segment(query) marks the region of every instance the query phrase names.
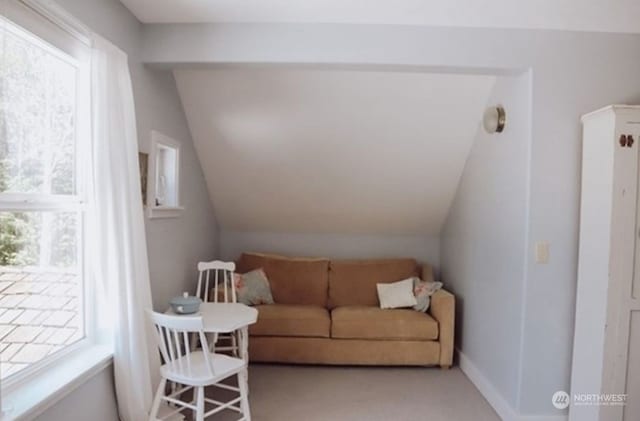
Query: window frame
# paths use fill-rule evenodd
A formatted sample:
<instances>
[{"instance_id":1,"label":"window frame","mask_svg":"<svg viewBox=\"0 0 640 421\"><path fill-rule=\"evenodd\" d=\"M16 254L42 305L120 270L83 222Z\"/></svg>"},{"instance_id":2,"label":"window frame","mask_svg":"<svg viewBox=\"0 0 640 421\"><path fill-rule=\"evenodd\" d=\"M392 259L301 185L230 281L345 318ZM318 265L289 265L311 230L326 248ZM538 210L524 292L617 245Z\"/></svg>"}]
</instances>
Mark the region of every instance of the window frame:
<instances>
[{"instance_id":1,"label":"window frame","mask_svg":"<svg viewBox=\"0 0 640 421\"><path fill-rule=\"evenodd\" d=\"M181 143L158 131L152 129L151 134L151 152L149 156L148 174L147 178L149 185L147 196L147 202L148 214L150 218L172 218L179 217L184 209L182 205L180 192L181 160ZM175 152L174 165L174 177L173 184L175 187L174 192L175 200L175 204L169 205L156 205L155 202L157 196L158 162L159 156L162 150L171 150Z\"/></svg>"},{"instance_id":2,"label":"window frame","mask_svg":"<svg viewBox=\"0 0 640 421\"><path fill-rule=\"evenodd\" d=\"M76 93L74 147L75 151L74 192L70 194L59 194L0 192L0 212L72 212L78 214L77 241L77 266L81 289L78 311L83 319L83 337L76 342L71 344L3 379L0 388L0 395L9 394L32 379L54 368L57 362L99 342L96 326L96 314L91 308L95 309L95 282L88 267L86 214L88 201L87 189L83 181L88 179L89 174L90 135L90 59L91 55L88 37L78 36L84 29L68 21L69 17L51 3L38 0L7 0L4 9L0 9L0 30L5 30L63 60L76 68Z\"/></svg>"}]
</instances>

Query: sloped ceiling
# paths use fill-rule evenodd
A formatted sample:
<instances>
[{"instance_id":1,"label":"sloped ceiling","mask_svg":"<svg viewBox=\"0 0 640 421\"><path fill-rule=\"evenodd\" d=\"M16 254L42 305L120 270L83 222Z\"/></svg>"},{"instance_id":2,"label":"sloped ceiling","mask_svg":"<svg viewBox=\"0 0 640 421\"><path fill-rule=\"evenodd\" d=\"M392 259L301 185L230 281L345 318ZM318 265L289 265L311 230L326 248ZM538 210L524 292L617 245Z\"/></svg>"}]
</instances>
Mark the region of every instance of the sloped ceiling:
<instances>
[{"instance_id":1,"label":"sloped ceiling","mask_svg":"<svg viewBox=\"0 0 640 421\"><path fill-rule=\"evenodd\" d=\"M525 28L639 33L640 27L637 22L640 11L640 2L636 0L542 0L528 1L506 0L392 0L182 0L121 0L141 21L148 23L169 22L260 22L378 24L423 25L464 27L513 28Z\"/></svg>"},{"instance_id":2,"label":"sloped ceiling","mask_svg":"<svg viewBox=\"0 0 640 421\"><path fill-rule=\"evenodd\" d=\"M391 234L438 234L449 209L495 78L491 76L269 68L217 68L175 71L176 80L217 217L222 228L241 231Z\"/></svg>"}]
</instances>

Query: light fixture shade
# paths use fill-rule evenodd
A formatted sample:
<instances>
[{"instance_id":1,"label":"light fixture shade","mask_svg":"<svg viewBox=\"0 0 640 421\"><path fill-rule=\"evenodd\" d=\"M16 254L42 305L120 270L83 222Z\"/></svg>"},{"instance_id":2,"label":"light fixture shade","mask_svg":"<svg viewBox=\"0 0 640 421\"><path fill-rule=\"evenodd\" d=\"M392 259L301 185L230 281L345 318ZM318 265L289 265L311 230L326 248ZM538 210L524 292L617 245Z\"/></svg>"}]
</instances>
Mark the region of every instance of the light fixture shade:
<instances>
[{"instance_id":1,"label":"light fixture shade","mask_svg":"<svg viewBox=\"0 0 640 421\"><path fill-rule=\"evenodd\" d=\"M483 118L483 124L484 128L487 132L491 134L496 133L501 133L504 129L506 122L506 113L504 108L501 105L488 107L485 111Z\"/></svg>"}]
</instances>

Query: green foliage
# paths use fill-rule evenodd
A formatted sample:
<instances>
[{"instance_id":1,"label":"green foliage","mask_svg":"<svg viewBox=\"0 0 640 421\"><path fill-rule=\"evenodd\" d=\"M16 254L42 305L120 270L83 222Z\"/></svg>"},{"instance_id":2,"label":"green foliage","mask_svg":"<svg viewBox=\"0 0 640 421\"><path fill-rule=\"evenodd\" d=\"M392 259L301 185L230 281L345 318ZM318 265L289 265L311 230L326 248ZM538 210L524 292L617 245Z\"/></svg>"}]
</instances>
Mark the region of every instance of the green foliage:
<instances>
[{"instance_id":1,"label":"green foliage","mask_svg":"<svg viewBox=\"0 0 640 421\"><path fill-rule=\"evenodd\" d=\"M6 213L0 213L0 266L14 266L17 262L17 255L21 248L20 223L19 219L14 216L14 214Z\"/></svg>"},{"instance_id":2,"label":"green foliage","mask_svg":"<svg viewBox=\"0 0 640 421\"><path fill-rule=\"evenodd\" d=\"M0 41L0 191L9 193L69 195L75 194L76 162L76 84L77 68L46 49L10 32L2 32ZM29 265L67 267L76 265L78 214L74 212L12 212L0 210L0 265L20 266Z\"/></svg>"}]
</instances>

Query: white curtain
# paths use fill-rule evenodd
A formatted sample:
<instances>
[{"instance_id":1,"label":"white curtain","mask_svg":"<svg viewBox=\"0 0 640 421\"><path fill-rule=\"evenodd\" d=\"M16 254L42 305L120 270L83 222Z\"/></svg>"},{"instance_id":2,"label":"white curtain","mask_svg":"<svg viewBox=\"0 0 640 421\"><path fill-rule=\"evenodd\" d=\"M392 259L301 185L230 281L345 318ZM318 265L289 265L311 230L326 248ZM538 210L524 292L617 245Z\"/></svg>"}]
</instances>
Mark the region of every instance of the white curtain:
<instances>
[{"instance_id":1,"label":"white curtain","mask_svg":"<svg viewBox=\"0 0 640 421\"><path fill-rule=\"evenodd\" d=\"M113 331L115 383L119 414L122 421L138 421L147 419L152 400L152 381L159 373L159 358L154 345L144 310L152 307L139 173L137 137L133 94L126 54L104 39L94 35L92 50L91 76L92 88L92 200L89 217L92 234L87 240L93 245L92 262L97 282L105 290L106 316L110 319Z\"/></svg>"}]
</instances>

